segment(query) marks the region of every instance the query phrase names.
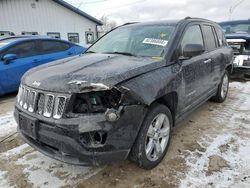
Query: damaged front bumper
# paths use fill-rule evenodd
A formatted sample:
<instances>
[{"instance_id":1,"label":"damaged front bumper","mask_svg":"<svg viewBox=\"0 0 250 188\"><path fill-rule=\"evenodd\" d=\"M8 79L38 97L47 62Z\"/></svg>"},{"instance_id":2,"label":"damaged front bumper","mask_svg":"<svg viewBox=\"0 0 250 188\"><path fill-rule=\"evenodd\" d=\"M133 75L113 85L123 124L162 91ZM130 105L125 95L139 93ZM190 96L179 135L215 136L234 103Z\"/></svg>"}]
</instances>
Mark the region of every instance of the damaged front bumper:
<instances>
[{"instance_id":1,"label":"damaged front bumper","mask_svg":"<svg viewBox=\"0 0 250 188\"><path fill-rule=\"evenodd\" d=\"M250 66L234 66L233 71L233 75L242 75L246 77L250 78Z\"/></svg>"},{"instance_id":2,"label":"damaged front bumper","mask_svg":"<svg viewBox=\"0 0 250 188\"><path fill-rule=\"evenodd\" d=\"M234 60L233 67L233 77L241 77L250 78L250 59L249 55L236 55Z\"/></svg>"},{"instance_id":3,"label":"damaged front bumper","mask_svg":"<svg viewBox=\"0 0 250 188\"><path fill-rule=\"evenodd\" d=\"M104 113L80 115L73 118L66 118L57 119L47 118L41 115L34 114L27 111L24 112L23 109L16 105L14 115L19 126L19 131L24 140L33 147L48 156L52 158L72 164L89 166L105 164L110 162L124 160L126 159L135 140L147 110L146 105L134 105L124 106L120 118L116 121L107 121Z\"/></svg>"}]
</instances>

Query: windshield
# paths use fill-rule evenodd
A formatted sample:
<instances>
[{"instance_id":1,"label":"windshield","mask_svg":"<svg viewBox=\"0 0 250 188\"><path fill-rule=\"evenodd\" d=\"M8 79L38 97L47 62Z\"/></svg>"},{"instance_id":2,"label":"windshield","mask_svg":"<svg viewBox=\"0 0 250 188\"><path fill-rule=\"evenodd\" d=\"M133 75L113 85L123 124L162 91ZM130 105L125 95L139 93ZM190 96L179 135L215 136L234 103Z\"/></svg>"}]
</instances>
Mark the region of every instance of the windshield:
<instances>
[{"instance_id":1,"label":"windshield","mask_svg":"<svg viewBox=\"0 0 250 188\"><path fill-rule=\"evenodd\" d=\"M106 35L89 48L87 52L98 53L120 53L126 55L140 56L155 57L162 57L164 53L164 49L165 49L172 34L175 28L175 25L147 25L141 26L129 25L131 26L126 26L118 28L112 31Z\"/></svg>"},{"instance_id":2,"label":"windshield","mask_svg":"<svg viewBox=\"0 0 250 188\"><path fill-rule=\"evenodd\" d=\"M222 24L221 26L226 34L241 33L250 33L250 23L232 23L230 24Z\"/></svg>"}]
</instances>

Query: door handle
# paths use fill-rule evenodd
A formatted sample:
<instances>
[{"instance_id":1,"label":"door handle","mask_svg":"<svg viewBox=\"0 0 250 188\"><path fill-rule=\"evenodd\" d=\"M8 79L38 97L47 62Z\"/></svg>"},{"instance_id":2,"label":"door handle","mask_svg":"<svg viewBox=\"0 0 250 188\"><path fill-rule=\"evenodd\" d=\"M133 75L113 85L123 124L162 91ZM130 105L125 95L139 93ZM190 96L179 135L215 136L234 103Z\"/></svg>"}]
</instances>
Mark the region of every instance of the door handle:
<instances>
[{"instance_id":1,"label":"door handle","mask_svg":"<svg viewBox=\"0 0 250 188\"><path fill-rule=\"evenodd\" d=\"M208 60L204 60L204 62L205 64L210 63L213 61L210 59L206 59Z\"/></svg>"}]
</instances>

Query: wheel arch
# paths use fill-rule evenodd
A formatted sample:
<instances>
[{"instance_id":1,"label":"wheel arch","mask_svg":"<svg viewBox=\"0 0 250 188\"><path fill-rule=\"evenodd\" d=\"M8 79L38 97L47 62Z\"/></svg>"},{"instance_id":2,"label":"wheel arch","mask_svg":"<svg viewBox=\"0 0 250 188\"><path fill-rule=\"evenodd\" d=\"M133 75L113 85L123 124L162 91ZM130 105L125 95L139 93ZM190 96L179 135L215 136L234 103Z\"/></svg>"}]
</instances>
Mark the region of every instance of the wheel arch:
<instances>
[{"instance_id":1,"label":"wheel arch","mask_svg":"<svg viewBox=\"0 0 250 188\"><path fill-rule=\"evenodd\" d=\"M178 100L178 95L176 91L174 91L169 93L168 93L165 95L155 100L151 105L155 103L162 104L168 107L172 115L173 121L173 125L175 125L175 116L177 112Z\"/></svg>"},{"instance_id":2,"label":"wheel arch","mask_svg":"<svg viewBox=\"0 0 250 188\"><path fill-rule=\"evenodd\" d=\"M226 69L226 70L229 74L230 76L232 74L233 70L233 65L231 64L227 66Z\"/></svg>"}]
</instances>

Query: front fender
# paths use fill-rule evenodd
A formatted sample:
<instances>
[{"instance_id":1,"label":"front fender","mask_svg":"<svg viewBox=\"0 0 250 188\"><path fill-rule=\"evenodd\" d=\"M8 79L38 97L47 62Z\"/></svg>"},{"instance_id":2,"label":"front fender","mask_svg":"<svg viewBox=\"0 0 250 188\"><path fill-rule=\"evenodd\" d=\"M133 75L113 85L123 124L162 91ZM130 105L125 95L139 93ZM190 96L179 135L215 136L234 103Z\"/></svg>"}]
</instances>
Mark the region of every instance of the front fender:
<instances>
[{"instance_id":1,"label":"front fender","mask_svg":"<svg viewBox=\"0 0 250 188\"><path fill-rule=\"evenodd\" d=\"M181 82L181 78L179 74L178 73L173 71L171 66L168 66L146 73L134 78L122 83L121 86L128 88L130 95L135 99L140 102L149 106L150 104L159 98L173 91L177 90Z\"/></svg>"}]
</instances>

